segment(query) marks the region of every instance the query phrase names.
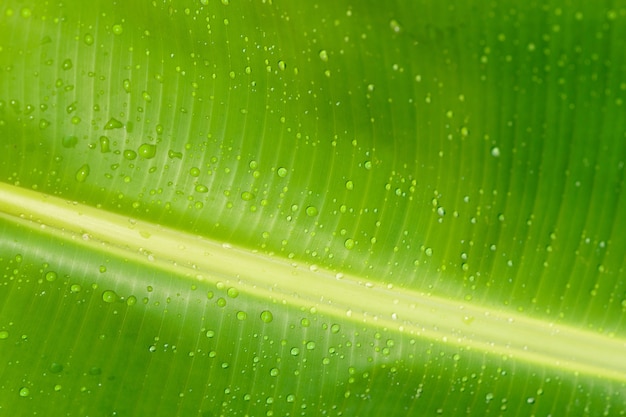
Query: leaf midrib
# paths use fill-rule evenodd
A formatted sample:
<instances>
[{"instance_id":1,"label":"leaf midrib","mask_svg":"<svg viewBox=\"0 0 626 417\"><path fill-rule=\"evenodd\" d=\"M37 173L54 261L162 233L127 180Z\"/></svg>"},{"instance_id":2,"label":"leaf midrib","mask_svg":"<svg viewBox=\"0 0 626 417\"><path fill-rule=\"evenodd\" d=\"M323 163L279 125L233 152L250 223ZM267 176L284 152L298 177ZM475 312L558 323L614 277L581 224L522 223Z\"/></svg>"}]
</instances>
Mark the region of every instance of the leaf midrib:
<instances>
[{"instance_id":1,"label":"leaf midrib","mask_svg":"<svg viewBox=\"0 0 626 417\"><path fill-rule=\"evenodd\" d=\"M68 240L110 255L133 260L150 268L158 268L187 279L216 283L236 276L239 291L258 298L298 307L313 308L328 315L404 334L525 361L534 364L626 382L626 340L537 319L530 318L518 313L497 310L487 306L439 297L403 288L385 287L375 282L366 282L357 276L338 273L312 265L305 265L270 255L234 247L203 237L145 222L5 183L0 183L0 217L57 239Z\"/></svg>"}]
</instances>

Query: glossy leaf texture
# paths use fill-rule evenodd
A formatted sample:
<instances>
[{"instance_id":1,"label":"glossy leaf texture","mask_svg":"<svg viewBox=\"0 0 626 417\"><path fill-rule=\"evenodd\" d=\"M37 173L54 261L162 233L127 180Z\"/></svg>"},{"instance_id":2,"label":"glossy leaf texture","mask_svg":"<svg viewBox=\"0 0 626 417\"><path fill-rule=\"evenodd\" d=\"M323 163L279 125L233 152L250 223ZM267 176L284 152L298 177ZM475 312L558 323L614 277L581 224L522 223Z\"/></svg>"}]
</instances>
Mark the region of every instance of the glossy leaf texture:
<instances>
[{"instance_id":1,"label":"glossy leaf texture","mask_svg":"<svg viewBox=\"0 0 626 417\"><path fill-rule=\"evenodd\" d=\"M626 4L620 1L481 2L393 1L186 0L57 2L8 0L0 4L0 410L10 415L133 416L192 416L623 415L626 408L626 194L623 190L626 155Z\"/></svg>"}]
</instances>

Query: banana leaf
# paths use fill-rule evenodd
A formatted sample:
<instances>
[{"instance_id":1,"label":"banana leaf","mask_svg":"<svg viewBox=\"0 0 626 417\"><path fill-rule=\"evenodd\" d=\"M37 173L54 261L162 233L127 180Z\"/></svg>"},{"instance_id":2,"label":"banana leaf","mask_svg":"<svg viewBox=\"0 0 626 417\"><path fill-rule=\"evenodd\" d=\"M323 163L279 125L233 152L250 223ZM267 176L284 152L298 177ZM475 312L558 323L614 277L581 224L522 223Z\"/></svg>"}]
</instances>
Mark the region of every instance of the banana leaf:
<instances>
[{"instance_id":1,"label":"banana leaf","mask_svg":"<svg viewBox=\"0 0 626 417\"><path fill-rule=\"evenodd\" d=\"M498 2L411 0L372 1L200 0L63 1L7 0L0 2L0 414L14 416L458 416L610 416L626 414L626 103L626 3L620 0L502 1Z\"/></svg>"}]
</instances>

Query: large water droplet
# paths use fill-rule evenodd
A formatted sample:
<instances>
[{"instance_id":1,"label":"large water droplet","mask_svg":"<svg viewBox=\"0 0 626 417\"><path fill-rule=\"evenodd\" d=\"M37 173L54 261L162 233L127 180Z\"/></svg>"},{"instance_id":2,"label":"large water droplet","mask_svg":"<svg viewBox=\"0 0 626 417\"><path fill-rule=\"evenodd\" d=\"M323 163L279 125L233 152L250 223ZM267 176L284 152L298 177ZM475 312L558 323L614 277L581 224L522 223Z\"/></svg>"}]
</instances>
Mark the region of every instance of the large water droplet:
<instances>
[{"instance_id":1,"label":"large water droplet","mask_svg":"<svg viewBox=\"0 0 626 417\"><path fill-rule=\"evenodd\" d=\"M241 196L242 200L246 201L250 201L254 199L255 197L256 196L252 193L247 191L245 191L241 193Z\"/></svg>"},{"instance_id":2,"label":"large water droplet","mask_svg":"<svg viewBox=\"0 0 626 417\"><path fill-rule=\"evenodd\" d=\"M75 175L75 177L76 181L81 182L81 183L85 181L89 175L90 173L90 166L87 164L83 164L78 170Z\"/></svg>"},{"instance_id":3,"label":"large water droplet","mask_svg":"<svg viewBox=\"0 0 626 417\"><path fill-rule=\"evenodd\" d=\"M260 316L261 320L265 323L269 323L273 321L273 315L271 311L266 310L262 312Z\"/></svg>"},{"instance_id":4,"label":"large water droplet","mask_svg":"<svg viewBox=\"0 0 626 417\"><path fill-rule=\"evenodd\" d=\"M110 290L107 290L103 292L102 297L103 301L107 303L113 303L117 301L119 297L118 296L114 291Z\"/></svg>"},{"instance_id":5,"label":"large water droplet","mask_svg":"<svg viewBox=\"0 0 626 417\"><path fill-rule=\"evenodd\" d=\"M70 70L73 66L72 60L70 59L65 59L62 64L62 69L65 70Z\"/></svg>"},{"instance_id":6,"label":"large water droplet","mask_svg":"<svg viewBox=\"0 0 626 417\"><path fill-rule=\"evenodd\" d=\"M105 130L109 130L121 128L124 126L123 123L118 120L114 118L110 118L109 120L104 127Z\"/></svg>"},{"instance_id":7,"label":"large water droplet","mask_svg":"<svg viewBox=\"0 0 626 417\"><path fill-rule=\"evenodd\" d=\"M110 141L108 137L106 136L102 136L99 138L100 146L100 150L102 153L106 153L110 152Z\"/></svg>"},{"instance_id":8,"label":"large water droplet","mask_svg":"<svg viewBox=\"0 0 626 417\"><path fill-rule=\"evenodd\" d=\"M140 157L144 159L153 159L156 154L156 145L145 143L143 143L143 144L139 146L138 151Z\"/></svg>"},{"instance_id":9,"label":"large water droplet","mask_svg":"<svg viewBox=\"0 0 626 417\"><path fill-rule=\"evenodd\" d=\"M319 51L319 55L320 59L324 62L327 62L328 60L328 54L326 50L321 50Z\"/></svg>"},{"instance_id":10,"label":"large water droplet","mask_svg":"<svg viewBox=\"0 0 626 417\"><path fill-rule=\"evenodd\" d=\"M62 139L62 146L66 148L74 148L78 142L78 138L75 136L67 136Z\"/></svg>"},{"instance_id":11,"label":"large water droplet","mask_svg":"<svg viewBox=\"0 0 626 417\"><path fill-rule=\"evenodd\" d=\"M305 210L307 216L312 217L318 215L318 210L316 207L312 206L308 206Z\"/></svg>"}]
</instances>

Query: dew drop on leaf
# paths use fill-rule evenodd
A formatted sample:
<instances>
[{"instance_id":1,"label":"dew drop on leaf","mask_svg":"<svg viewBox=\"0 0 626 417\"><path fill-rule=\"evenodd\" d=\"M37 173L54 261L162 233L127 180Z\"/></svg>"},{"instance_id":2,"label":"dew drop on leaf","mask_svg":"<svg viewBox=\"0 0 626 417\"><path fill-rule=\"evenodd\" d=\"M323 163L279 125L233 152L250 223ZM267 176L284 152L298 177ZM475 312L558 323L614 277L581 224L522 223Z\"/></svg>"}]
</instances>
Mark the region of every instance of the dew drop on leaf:
<instances>
[{"instance_id":1,"label":"dew drop on leaf","mask_svg":"<svg viewBox=\"0 0 626 417\"><path fill-rule=\"evenodd\" d=\"M75 175L75 180L81 183L85 181L89 175L90 171L90 166L87 164L83 164L78 170Z\"/></svg>"},{"instance_id":2,"label":"dew drop on leaf","mask_svg":"<svg viewBox=\"0 0 626 417\"><path fill-rule=\"evenodd\" d=\"M140 157L144 159L153 159L156 154L156 145L145 143L144 143L139 146L138 151Z\"/></svg>"},{"instance_id":3,"label":"dew drop on leaf","mask_svg":"<svg viewBox=\"0 0 626 417\"><path fill-rule=\"evenodd\" d=\"M328 54L326 50L320 50L319 53L319 57L323 62L327 62L328 60Z\"/></svg>"},{"instance_id":4,"label":"dew drop on leaf","mask_svg":"<svg viewBox=\"0 0 626 417\"><path fill-rule=\"evenodd\" d=\"M255 197L253 193L247 191L243 191L241 195L241 199L245 201L250 201L254 199Z\"/></svg>"},{"instance_id":5,"label":"dew drop on leaf","mask_svg":"<svg viewBox=\"0 0 626 417\"><path fill-rule=\"evenodd\" d=\"M137 154L135 151L127 149L123 153L124 158L128 160L134 160L137 158Z\"/></svg>"},{"instance_id":6,"label":"dew drop on leaf","mask_svg":"<svg viewBox=\"0 0 626 417\"><path fill-rule=\"evenodd\" d=\"M262 312L261 311L260 319L265 323L269 323L273 321L273 315L271 311L266 310Z\"/></svg>"},{"instance_id":7,"label":"dew drop on leaf","mask_svg":"<svg viewBox=\"0 0 626 417\"><path fill-rule=\"evenodd\" d=\"M287 169L283 167L279 167L277 171L277 175L282 178L286 177L287 175Z\"/></svg>"},{"instance_id":8,"label":"dew drop on leaf","mask_svg":"<svg viewBox=\"0 0 626 417\"><path fill-rule=\"evenodd\" d=\"M56 362L53 362L50 366L49 368L51 373L60 373L63 369L63 365Z\"/></svg>"},{"instance_id":9,"label":"dew drop on leaf","mask_svg":"<svg viewBox=\"0 0 626 417\"><path fill-rule=\"evenodd\" d=\"M312 206L308 206L305 211L307 215L307 216L312 217L316 216L318 214L318 210L316 207Z\"/></svg>"},{"instance_id":10,"label":"dew drop on leaf","mask_svg":"<svg viewBox=\"0 0 626 417\"><path fill-rule=\"evenodd\" d=\"M78 138L75 136L67 136L62 139L62 146L66 148L74 148L78 142Z\"/></svg>"},{"instance_id":11,"label":"dew drop on leaf","mask_svg":"<svg viewBox=\"0 0 626 417\"><path fill-rule=\"evenodd\" d=\"M65 59L62 64L62 69L65 70L70 70L73 66L72 60L70 59Z\"/></svg>"},{"instance_id":12,"label":"dew drop on leaf","mask_svg":"<svg viewBox=\"0 0 626 417\"><path fill-rule=\"evenodd\" d=\"M114 291L110 290L107 290L103 292L102 297L103 301L107 303L113 303L117 301L118 300L118 296Z\"/></svg>"},{"instance_id":13,"label":"dew drop on leaf","mask_svg":"<svg viewBox=\"0 0 626 417\"><path fill-rule=\"evenodd\" d=\"M344 247L349 250L353 249L355 245L355 243L353 239L349 238L344 241Z\"/></svg>"},{"instance_id":14,"label":"dew drop on leaf","mask_svg":"<svg viewBox=\"0 0 626 417\"><path fill-rule=\"evenodd\" d=\"M0 331L0 340L4 340L8 338L9 336L9 332L5 330L1 330L3 331Z\"/></svg>"},{"instance_id":15,"label":"dew drop on leaf","mask_svg":"<svg viewBox=\"0 0 626 417\"><path fill-rule=\"evenodd\" d=\"M236 314L237 319L241 321L246 320L247 317L247 313L243 311L238 311Z\"/></svg>"},{"instance_id":16,"label":"dew drop on leaf","mask_svg":"<svg viewBox=\"0 0 626 417\"><path fill-rule=\"evenodd\" d=\"M19 396L22 397L28 397L30 394L30 389L26 387L21 387L19 391Z\"/></svg>"},{"instance_id":17,"label":"dew drop on leaf","mask_svg":"<svg viewBox=\"0 0 626 417\"><path fill-rule=\"evenodd\" d=\"M110 118L108 122L105 124L104 128L105 130L109 130L121 128L124 126L123 123L118 120L114 118Z\"/></svg>"},{"instance_id":18,"label":"dew drop on leaf","mask_svg":"<svg viewBox=\"0 0 626 417\"><path fill-rule=\"evenodd\" d=\"M108 137L106 136L101 136L99 139L101 153L106 153L110 152L110 141Z\"/></svg>"},{"instance_id":19,"label":"dew drop on leaf","mask_svg":"<svg viewBox=\"0 0 626 417\"><path fill-rule=\"evenodd\" d=\"M239 295L239 291L235 288L233 287L229 287L227 291L227 295L231 298L235 298Z\"/></svg>"},{"instance_id":20,"label":"dew drop on leaf","mask_svg":"<svg viewBox=\"0 0 626 417\"><path fill-rule=\"evenodd\" d=\"M45 278L48 282L53 282L57 279L58 275L55 271L50 271L46 273Z\"/></svg>"}]
</instances>

